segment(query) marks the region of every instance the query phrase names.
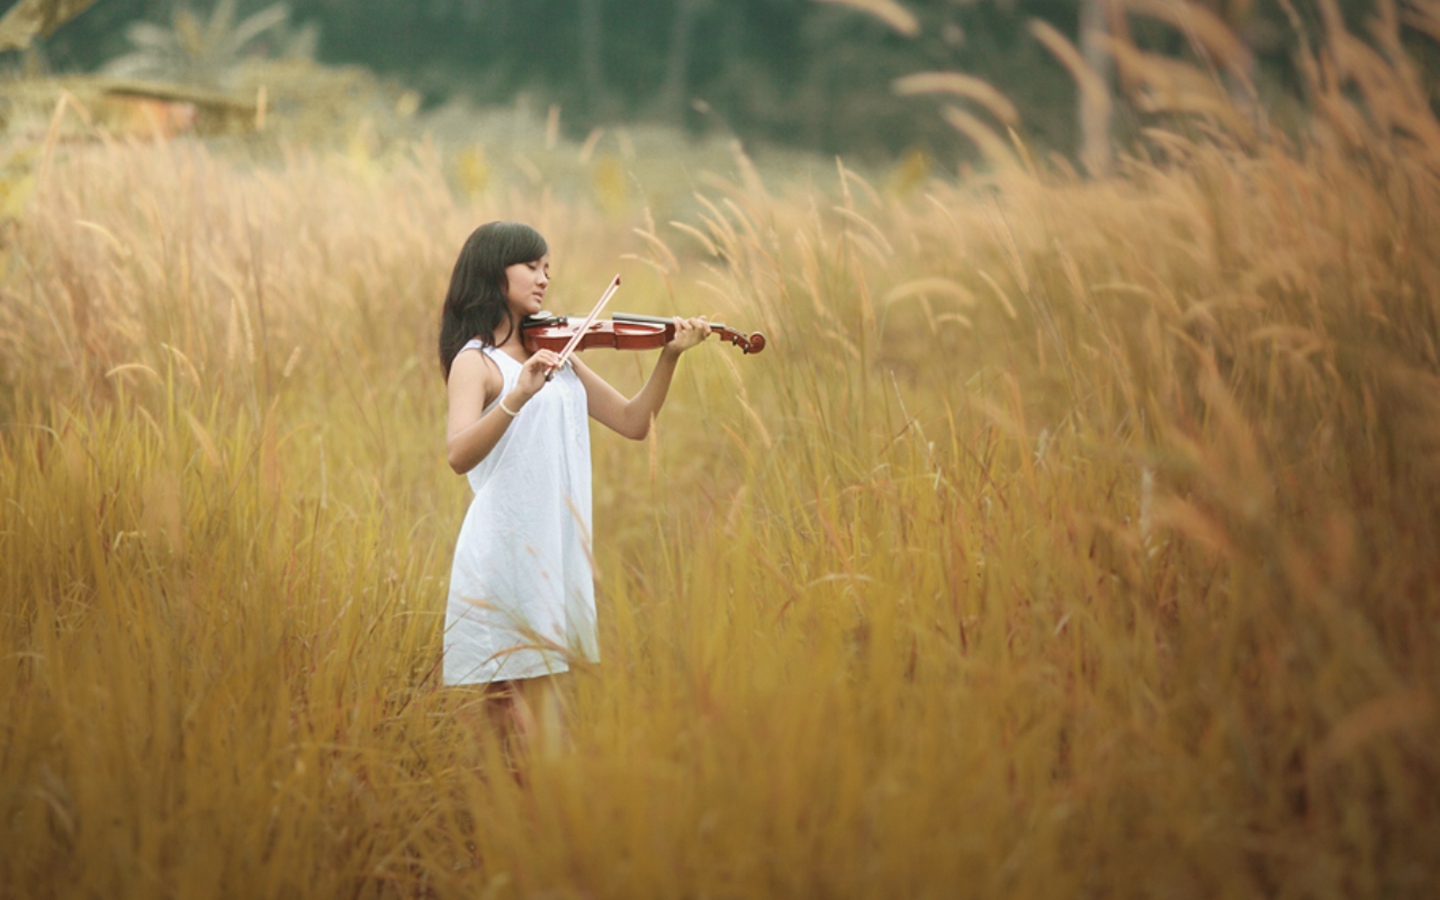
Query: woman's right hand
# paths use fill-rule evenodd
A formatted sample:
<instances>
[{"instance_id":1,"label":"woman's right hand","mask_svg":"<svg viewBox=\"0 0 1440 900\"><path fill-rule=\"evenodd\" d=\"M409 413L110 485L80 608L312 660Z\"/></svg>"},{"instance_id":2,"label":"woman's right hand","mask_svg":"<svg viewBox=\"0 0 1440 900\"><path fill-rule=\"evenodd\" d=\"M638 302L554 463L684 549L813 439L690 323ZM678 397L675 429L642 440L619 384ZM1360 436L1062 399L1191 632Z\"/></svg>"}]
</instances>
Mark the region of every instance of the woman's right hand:
<instances>
[{"instance_id":1,"label":"woman's right hand","mask_svg":"<svg viewBox=\"0 0 1440 900\"><path fill-rule=\"evenodd\" d=\"M545 386L547 378L559 363L559 355L552 350L542 349L536 351L523 365L514 391L527 401Z\"/></svg>"}]
</instances>

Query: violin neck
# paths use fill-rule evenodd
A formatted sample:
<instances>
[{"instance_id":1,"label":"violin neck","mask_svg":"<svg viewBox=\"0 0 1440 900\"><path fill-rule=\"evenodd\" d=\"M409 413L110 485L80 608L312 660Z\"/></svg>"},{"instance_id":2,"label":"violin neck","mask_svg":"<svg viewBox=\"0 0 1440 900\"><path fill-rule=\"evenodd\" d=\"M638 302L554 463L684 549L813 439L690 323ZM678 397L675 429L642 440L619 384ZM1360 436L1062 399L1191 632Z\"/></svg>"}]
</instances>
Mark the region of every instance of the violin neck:
<instances>
[{"instance_id":1,"label":"violin neck","mask_svg":"<svg viewBox=\"0 0 1440 900\"><path fill-rule=\"evenodd\" d=\"M629 322L647 324L668 325L673 324L673 318L638 314L615 312L610 315L613 320L619 322ZM726 327L722 324L711 322L709 326L713 329L722 329Z\"/></svg>"},{"instance_id":2,"label":"violin neck","mask_svg":"<svg viewBox=\"0 0 1440 900\"><path fill-rule=\"evenodd\" d=\"M673 318L629 313L616 312L611 314L612 321L621 322L627 322L643 324L668 325L673 324ZM709 326L714 333L721 334L737 334L734 330L729 328L722 323L714 322L708 322Z\"/></svg>"}]
</instances>

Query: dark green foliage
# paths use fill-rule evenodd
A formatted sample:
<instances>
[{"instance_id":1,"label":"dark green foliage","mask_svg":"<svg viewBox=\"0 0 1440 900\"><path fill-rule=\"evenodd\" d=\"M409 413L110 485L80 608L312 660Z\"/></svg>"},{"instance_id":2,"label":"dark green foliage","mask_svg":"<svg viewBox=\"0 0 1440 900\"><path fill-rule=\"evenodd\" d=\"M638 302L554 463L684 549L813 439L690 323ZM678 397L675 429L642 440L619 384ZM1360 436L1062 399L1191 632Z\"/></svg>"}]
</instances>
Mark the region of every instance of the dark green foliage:
<instances>
[{"instance_id":1,"label":"dark green foliage","mask_svg":"<svg viewBox=\"0 0 1440 900\"><path fill-rule=\"evenodd\" d=\"M1077 0L909 0L903 4L920 19L920 35L909 39L856 9L804 0L318 0L292 0L290 22L319 25L321 62L362 65L419 91L430 105L460 95L479 105L505 105L524 92L540 105L559 104L564 127L576 136L617 120L650 120L682 125L693 132L719 131L855 158L888 158L918 145L946 164L973 156L974 148L939 117L935 99L894 97L889 86L896 77L925 70L960 70L989 81L1016 103L1028 142L1041 152L1073 153L1076 140L1074 85L1068 73L1027 33L1026 22L1032 17L1046 20L1074 39L1077 26ZM50 64L60 70L93 69L131 49L124 41L125 26L139 19L168 23L181 0L105 0L60 30L44 45ZM1260 0L1229 25L1256 51L1258 80L1293 88L1291 54L1296 38L1276 0ZM1153 22L1132 19L1137 45L1175 56L1187 53L1185 37ZM1344 0L1345 16L1360 21L1375 8L1368 0ZM240 0L239 16L267 6L266 0ZM1319 16L1302 1L1299 14L1313 25ZM210 4L197 0L194 11L204 17Z\"/></svg>"}]
</instances>

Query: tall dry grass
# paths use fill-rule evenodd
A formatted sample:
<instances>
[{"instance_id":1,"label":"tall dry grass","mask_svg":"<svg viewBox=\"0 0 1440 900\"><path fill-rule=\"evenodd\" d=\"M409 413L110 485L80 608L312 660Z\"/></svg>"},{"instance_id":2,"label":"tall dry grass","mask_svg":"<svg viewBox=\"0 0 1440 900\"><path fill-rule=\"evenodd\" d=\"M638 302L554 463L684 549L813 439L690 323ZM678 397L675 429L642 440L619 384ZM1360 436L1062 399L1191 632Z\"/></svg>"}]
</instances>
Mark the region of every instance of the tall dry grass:
<instances>
[{"instance_id":1,"label":"tall dry grass","mask_svg":"<svg viewBox=\"0 0 1440 900\"><path fill-rule=\"evenodd\" d=\"M260 169L184 144L57 149L4 243L0 567L4 571L0 679L0 884L9 896L1426 896L1439 873L1427 848L1440 843L1436 705L1440 481L1436 146L1338 81L1308 138L1253 147L1165 132L1113 182L1088 183L1024 166L906 200L839 167L833 197L741 173L711 182L696 219L669 224L530 193L456 202L433 152L385 168L297 152L285 164ZM596 435L596 530L604 660L567 678L563 750L526 756L497 738L476 692L438 688L435 674L450 549L468 493L442 463L443 397L431 348L436 309L456 248L474 223L499 216L532 220L553 240L556 307L582 308L618 265L636 311L706 311L771 338L761 357L711 345L691 353L648 445ZM648 359L591 358L621 387L637 386Z\"/></svg>"}]
</instances>

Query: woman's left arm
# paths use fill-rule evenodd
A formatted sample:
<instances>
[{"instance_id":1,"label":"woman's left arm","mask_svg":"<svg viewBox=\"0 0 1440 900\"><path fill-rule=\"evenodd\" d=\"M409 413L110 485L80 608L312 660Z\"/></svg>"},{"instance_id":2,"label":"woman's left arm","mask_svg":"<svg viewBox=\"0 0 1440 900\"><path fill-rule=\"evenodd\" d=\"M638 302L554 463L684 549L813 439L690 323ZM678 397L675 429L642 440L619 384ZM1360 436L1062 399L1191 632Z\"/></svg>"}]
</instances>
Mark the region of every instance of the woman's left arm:
<instances>
[{"instance_id":1,"label":"woman's left arm","mask_svg":"<svg viewBox=\"0 0 1440 900\"><path fill-rule=\"evenodd\" d=\"M635 440L642 440L648 435L650 424L663 405L680 356L683 352L696 346L711 334L709 326L703 317L687 319L677 317L675 337L662 348L660 357L645 384L635 396L628 399L586 366L577 358L571 357L577 374L586 390L588 412L591 417L623 436Z\"/></svg>"}]
</instances>

